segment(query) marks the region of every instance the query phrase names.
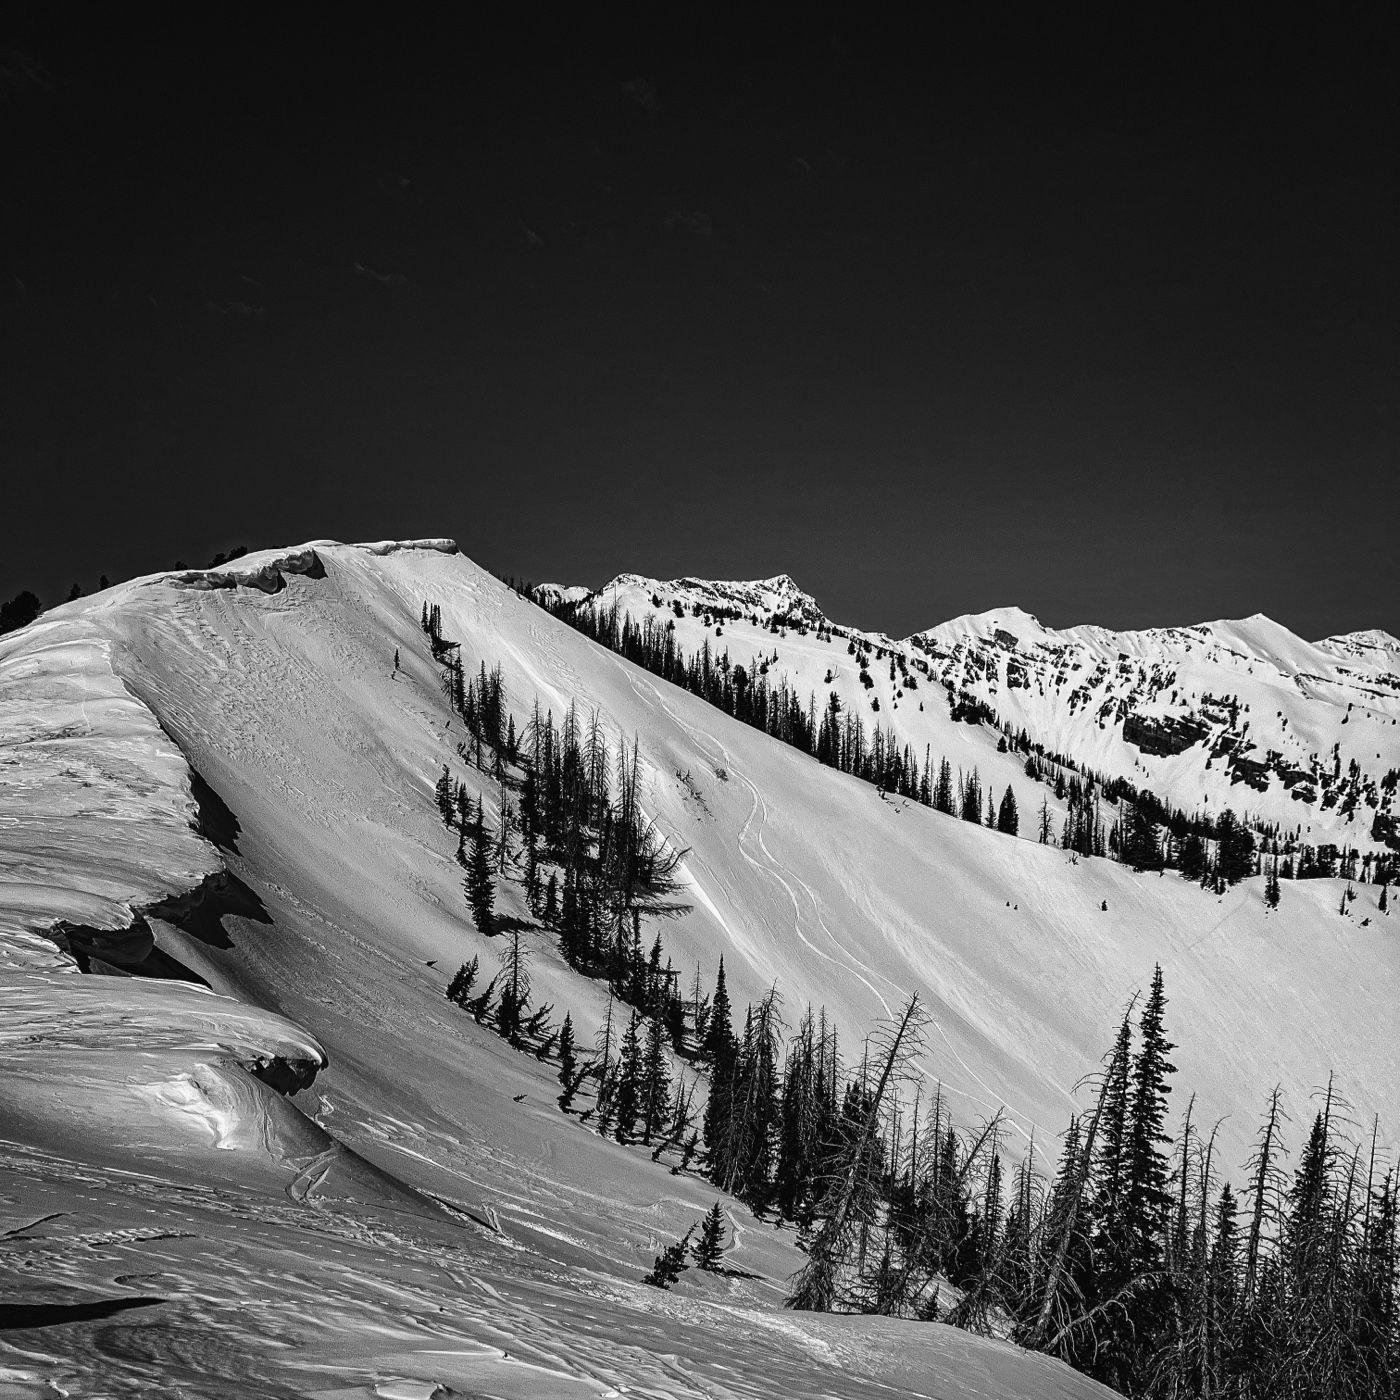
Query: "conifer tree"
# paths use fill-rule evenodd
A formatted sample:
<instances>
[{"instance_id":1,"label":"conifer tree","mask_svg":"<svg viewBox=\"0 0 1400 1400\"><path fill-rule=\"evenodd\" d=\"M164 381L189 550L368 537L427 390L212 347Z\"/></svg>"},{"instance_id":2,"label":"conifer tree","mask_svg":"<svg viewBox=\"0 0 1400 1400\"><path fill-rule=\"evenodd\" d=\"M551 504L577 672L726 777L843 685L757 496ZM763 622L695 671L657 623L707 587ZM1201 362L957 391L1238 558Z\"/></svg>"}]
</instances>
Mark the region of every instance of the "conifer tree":
<instances>
[{"instance_id":1,"label":"conifer tree","mask_svg":"<svg viewBox=\"0 0 1400 1400\"><path fill-rule=\"evenodd\" d=\"M643 1069L637 1013L634 1009L620 1043L614 1111L616 1119L615 1134L618 1142L625 1143L632 1139L641 1110Z\"/></svg>"},{"instance_id":2,"label":"conifer tree","mask_svg":"<svg viewBox=\"0 0 1400 1400\"><path fill-rule=\"evenodd\" d=\"M590 1069L598 1081L595 1103L596 1125L600 1135L607 1136L610 1127L617 1080L613 1058L616 1049L617 1035L615 1027L614 1000L610 994L604 1018L595 1038L595 1054Z\"/></svg>"},{"instance_id":3,"label":"conifer tree","mask_svg":"<svg viewBox=\"0 0 1400 1400\"><path fill-rule=\"evenodd\" d=\"M575 1036L570 1013L566 1011L558 1040L559 1071L558 1075L561 1085L567 1085L573 1078L577 1071L577 1061Z\"/></svg>"},{"instance_id":4,"label":"conifer tree","mask_svg":"<svg viewBox=\"0 0 1400 1400\"><path fill-rule=\"evenodd\" d=\"M1239 1335L1238 1286L1239 1249L1235 1197L1228 1182L1222 1186L1216 1208L1206 1285L1202 1350L1203 1392L1209 1394L1226 1394L1235 1368L1235 1340Z\"/></svg>"},{"instance_id":5,"label":"conifer tree","mask_svg":"<svg viewBox=\"0 0 1400 1400\"><path fill-rule=\"evenodd\" d=\"M1127 1207L1125 1224L1129 1234L1133 1265L1141 1272L1150 1271L1158 1265L1169 1197L1167 1191L1168 1165L1161 1146L1171 1141L1165 1133L1166 1101L1170 1088L1166 1080L1175 1068L1167 1059L1174 1045L1166 1039L1164 1028L1165 997L1161 967L1157 965L1139 1025L1139 1047L1134 1066L1127 1148Z\"/></svg>"},{"instance_id":6,"label":"conifer tree","mask_svg":"<svg viewBox=\"0 0 1400 1400\"><path fill-rule=\"evenodd\" d=\"M459 1006L465 1005L478 972L479 958L474 955L470 962L460 966L449 983L446 993L447 998Z\"/></svg>"},{"instance_id":7,"label":"conifer tree","mask_svg":"<svg viewBox=\"0 0 1400 1400\"><path fill-rule=\"evenodd\" d=\"M937 811L951 815L954 810L954 798L951 766L947 757L942 757L933 798L933 805Z\"/></svg>"},{"instance_id":8,"label":"conifer tree","mask_svg":"<svg viewBox=\"0 0 1400 1400\"><path fill-rule=\"evenodd\" d=\"M643 1279L644 1283L667 1290L689 1266L686 1257L690 1247L690 1240L694 1229L693 1225L682 1238L668 1246L655 1258L653 1268Z\"/></svg>"},{"instance_id":9,"label":"conifer tree","mask_svg":"<svg viewBox=\"0 0 1400 1400\"><path fill-rule=\"evenodd\" d=\"M963 780L962 789L961 815L963 820L980 825L982 821L981 794L980 780L975 766L971 773Z\"/></svg>"},{"instance_id":10,"label":"conifer tree","mask_svg":"<svg viewBox=\"0 0 1400 1400\"><path fill-rule=\"evenodd\" d=\"M1131 1113L1131 1023L1125 1014L1109 1061L1097 1116L1094 1168L1094 1195L1090 1208L1089 1250L1083 1275L1074 1282L1083 1301L1083 1315L1096 1321L1067 1336L1067 1360L1111 1385L1125 1363L1126 1336L1123 1315L1111 1302L1132 1279L1131 1244L1128 1235Z\"/></svg>"},{"instance_id":11,"label":"conifer tree","mask_svg":"<svg viewBox=\"0 0 1400 1400\"><path fill-rule=\"evenodd\" d=\"M725 1241L725 1217L720 1202L716 1199L702 1221L699 1235L693 1248L696 1261L700 1268L709 1271L717 1270L722 1258Z\"/></svg>"},{"instance_id":12,"label":"conifer tree","mask_svg":"<svg viewBox=\"0 0 1400 1400\"><path fill-rule=\"evenodd\" d=\"M1002 798L997 817L997 829L1003 833L1015 836L1019 834L1019 814L1013 789L1008 785Z\"/></svg>"},{"instance_id":13,"label":"conifer tree","mask_svg":"<svg viewBox=\"0 0 1400 1400\"><path fill-rule=\"evenodd\" d=\"M479 799L476 814L469 833L470 848L468 853L467 874L462 884L477 927L484 934L491 935L494 931L494 883L488 851L489 839L485 830L483 810Z\"/></svg>"},{"instance_id":14,"label":"conifer tree","mask_svg":"<svg viewBox=\"0 0 1400 1400\"><path fill-rule=\"evenodd\" d=\"M721 954L719 961L714 991L711 998L703 1054L712 1067L732 1059L735 1045L723 958Z\"/></svg>"},{"instance_id":15,"label":"conifer tree","mask_svg":"<svg viewBox=\"0 0 1400 1400\"><path fill-rule=\"evenodd\" d=\"M514 1044L518 1044L523 1020L529 1002L530 984L528 965L528 947L523 943L521 930L518 925L511 928L510 944L502 974L502 987L497 1013L497 1023L500 1034Z\"/></svg>"},{"instance_id":16,"label":"conifer tree","mask_svg":"<svg viewBox=\"0 0 1400 1400\"><path fill-rule=\"evenodd\" d=\"M642 1142L650 1146L654 1136L661 1132L671 1111L669 1064L667 1059L665 1030L660 1017L654 1015L648 1019L646 1029L646 1042L642 1066L641 1104Z\"/></svg>"}]
</instances>

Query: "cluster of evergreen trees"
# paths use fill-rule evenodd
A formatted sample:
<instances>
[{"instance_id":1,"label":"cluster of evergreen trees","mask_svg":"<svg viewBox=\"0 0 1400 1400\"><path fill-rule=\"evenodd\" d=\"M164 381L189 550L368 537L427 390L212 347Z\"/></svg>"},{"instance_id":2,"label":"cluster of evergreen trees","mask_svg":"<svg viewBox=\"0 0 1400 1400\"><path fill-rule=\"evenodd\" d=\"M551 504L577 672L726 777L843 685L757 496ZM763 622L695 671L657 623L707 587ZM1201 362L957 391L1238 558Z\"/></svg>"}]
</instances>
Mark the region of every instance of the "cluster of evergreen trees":
<instances>
[{"instance_id":1,"label":"cluster of evergreen trees","mask_svg":"<svg viewBox=\"0 0 1400 1400\"><path fill-rule=\"evenodd\" d=\"M694 1223L681 1238L665 1248L655 1259L652 1270L642 1279L644 1283L664 1289L669 1288L689 1266L690 1256L703 1271L719 1272L725 1244L725 1217L720 1203L716 1201L701 1221Z\"/></svg>"},{"instance_id":2,"label":"cluster of evergreen trees","mask_svg":"<svg viewBox=\"0 0 1400 1400\"><path fill-rule=\"evenodd\" d=\"M615 605L606 610L563 602L538 594L535 601L585 635L668 681L683 687L733 717L812 756L824 764L865 780L882 790L1014 834L1018 831L1015 798L1008 786L1000 801L987 792L984 805L982 784L976 773L954 779L946 757L935 770L928 750L920 759L907 744L900 745L892 730L877 723L868 729L861 716L845 708L834 690L819 713L812 694L805 701L783 680L770 685L767 661L755 658L747 668L731 662L727 652L715 655L706 638L699 652L688 658L677 643L672 622L660 626L649 615L639 624Z\"/></svg>"},{"instance_id":3,"label":"cluster of evergreen trees","mask_svg":"<svg viewBox=\"0 0 1400 1400\"><path fill-rule=\"evenodd\" d=\"M642 917L669 917L689 907L677 899L682 852L671 847L643 813L638 795L640 766L637 747L612 746L596 713L585 723L572 703L559 724L535 702L530 718L518 734L499 666L466 677L459 644L442 637L440 613L424 604L423 625L444 674L444 690L470 737L458 746L458 757L491 776L498 786L497 823L488 831L482 798L473 802L464 781L455 779L446 763L435 787L441 820L458 835L458 861L465 867L464 891L480 931L495 933L494 896L497 879L519 880L530 912L557 935L565 960L584 975L607 978L616 997L665 1025L674 1049L687 1054L693 1042L687 1016L701 1016L699 986L688 1004L681 992L678 973L663 957L659 936L646 951L641 940Z\"/></svg>"},{"instance_id":4,"label":"cluster of evergreen trees","mask_svg":"<svg viewBox=\"0 0 1400 1400\"><path fill-rule=\"evenodd\" d=\"M826 1013L807 1008L789 1034L776 988L735 1018L721 958L712 993L703 991L699 971L685 997L658 936L644 955L639 920L674 910L675 861L636 813L637 749L610 749L597 723L534 713L517 736L499 669L459 680L460 650L439 635L433 646L473 741L458 752L501 783L499 830L488 834L481 808L446 768L438 784L438 806L470 870L479 850L486 878L515 880L573 968L607 981L613 994L590 1054L579 1050L571 1015L557 1028L530 996L528 930L513 922L499 973L478 993L476 959L458 971L447 995L520 1048L558 1062L559 1106L607 1136L672 1156L672 1171L695 1169L758 1212L797 1225L808 1261L792 1281L791 1306L931 1319L1009 1334L1135 1396L1400 1396L1400 1259L1395 1178L1344 1140L1331 1094L1291 1180L1283 1173L1282 1106L1274 1094L1245 1190L1238 1194L1218 1176L1212 1135L1203 1138L1188 1112L1175 1140L1166 1132L1171 1066L1160 968L1136 1025L1127 1013L1102 1069L1093 1111L1070 1121L1054 1182L1036 1176L1033 1151L1008 1174L1001 1115L970 1130L956 1126L937 1087L928 1102L910 1074L923 1040L918 997L863 1046L857 1067L846 1067ZM651 1281L665 1287L684 1267L694 1231L659 1255ZM982 821L980 791L960 814Z\"/></svg>"},{"instance_id":5,"label":"cluster of evergreen trees","mask_svg":"<svg viewBox=\"0 0 1400 1400\"><path fill-rule=\"evenodd\" d=\"M862 1122L826 1170L806 1266L794 1279L790 1305L928 1318L1005 1331L1024 1345L1051 1352L1128 1395L1159 1397L1376 1397L1400 1396L1400 1255L1395 1174L1377 1165L1375 1130L1365 1151L1345 1138L1331 1089L1291 1178L1283 1169L1282 1106L1275 1090L1252 1158L1248 1187L1238 1195L1218 1174L1213 1134L1201 1136L1188 1105L1176 1139L1166 1131L1172 1047L1164 1029L1166 1000L1159 968L1134 1033L1126 1014L1102 1072L1093 1112L1070 1121L1056 1178L1047 1185L1023 1161L1005 1191L997 1120L969 1138L949 1128L938 1100L923 1127L903 1128L903 1106L887 1092L919 1045L917 1014L911 1005L891 1037L877 1077L867 1074ZM956 1298L942 1302L942 1283L955 1285Z\"/></svg>"},{"instance_id":6,"label":"cluster of evergreen trees","mask_svg":"<svg viewBox=\"0 0 1400 1400\"><path fill-rule=\"evenodd\" d=\"M0 634L20 629L36 619L42 610L40 599L32 591L22 590L12 598L0 604Z\"/></svg>"}]
</instances>

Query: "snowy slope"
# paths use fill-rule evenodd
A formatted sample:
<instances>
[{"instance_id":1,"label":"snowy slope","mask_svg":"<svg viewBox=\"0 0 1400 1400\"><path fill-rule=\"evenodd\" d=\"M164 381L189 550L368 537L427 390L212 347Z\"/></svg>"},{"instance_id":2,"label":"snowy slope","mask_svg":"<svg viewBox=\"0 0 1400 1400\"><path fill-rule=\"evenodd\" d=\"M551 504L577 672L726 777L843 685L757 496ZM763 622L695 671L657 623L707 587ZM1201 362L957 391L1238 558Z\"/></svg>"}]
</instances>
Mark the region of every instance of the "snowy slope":
<instances>
[{"instance_id":1,"label":"snowy slope","mask_svg":"<svg viewBox=\"0 0 1400 1400\"><path fill-rule=\"evenodd\" d=\"M820 712L832 692L866 721L887 726L922 759L926 750L968 770L975 765L999 796L1009 782L1024 816L1039 806L1044 790L1024 779L1014 755L992 755L998 734L951 721L950 700L970 696L995 710L1003 727L1106 777L1122 777L1187 811L1219 812L1225 807L1313 843L1378 850L1373 823L1397 815L1396 776L1400 774L1400 642L1381 631L1361 632L1309 644L1263 615L1190 627L1119 633L1091 626L1052 630L1019 608L1000 608L957 618L903 640L834 624L788 576L745 583L681 579L665 582L625 573L583 601L673 626L682 650L696 653L705 642L737 663L766 662L770 684L783 678ZM861 683L852 640L870 652L870 687Z\"/></svg>"},{"instance_id":2,"label":"snowy slope","mask_svg":"<svg viewBox=\"0 0 1400 1400\"><path fill-rule=\"evenodd\" d=\"M435 1378L503 1394L599 1394L604 1381L646 1394L872 1394L888 1383L935 1395L1098 1393L1060 1367L939 1328L908 1333L863 1320L797 1318L774 1309L798 1256L790 1240L738 1211L737 1262L755 1279L688 1279L672 1296L636 1286L656 1250L704 1211L711 1194L559 1116L548 1071L480 1030L441 997L450 970L476 952L491 967L498 949L471 928L431 785L460 737L417 624L423 601L438 603L469 664L501 664L516 715L577 699L642 748L646 808L687 852L691 912L662 930L670 956L710 978L722 953L736 999L757 997L776 980L792 1020L808 1000L834 1012L853 1055L862 1029L917 988L933 1008L935 1028L920 1062L958 1097L964 1120L1006 1103L1021 1137L1050 1148L1073 1103L1069 1088L1106 1046L1125 999L1163 963L1181 1087L1199 1091L1198 1116L1232 1115L1221 1132L1227 1159L1241 1161L1263 1095L1282 1080L1296 1114L1334 1066L1360 1114L1393 1117L1400 1052L1391 1014L1400 985L1395 935L1367 889L1344 919L1329 881L1289 887L1275 915L1248 882L1218 900L1169 876L1145 879L888 800L636 670L521 599L447 545L354 547L319 542L296 552L250 556L222 575L154 576L60 608L0 644L0 824L0 1016L31 1047L21 1068L0 1078L14 1213L69 1210L72 1221L34 1235L32 1276L90 1287L140 1273L126 1236L111 1267L73 1263L73 1161L88 1163L92 1213L127 1217L156 1178L198 1244L158 1245L154 1276L207 1326L258 1302L233 1335L252 1339L260 1320L305 1349L321 1391L370 1395L364 1375ZM72 976L72 961L39 935L67 920L93 957L143 939L210 986ZM537 935L537 990L590 1034L603 1011L598 987L570 974ZM986 731L961 725L985 775L998 757ZM302 1258L288 1275L267 1251L290 1230ZM289 1101L250 1072L269 1078L317 1076ZM148 1343L167 1359L179 1345L163 1332ZM512 1371L501 1350L544 1369ZM454 1204L451 1217L406 1186ZM779 578L757 596L797 593Z\"/></svg>"}]
</instances>

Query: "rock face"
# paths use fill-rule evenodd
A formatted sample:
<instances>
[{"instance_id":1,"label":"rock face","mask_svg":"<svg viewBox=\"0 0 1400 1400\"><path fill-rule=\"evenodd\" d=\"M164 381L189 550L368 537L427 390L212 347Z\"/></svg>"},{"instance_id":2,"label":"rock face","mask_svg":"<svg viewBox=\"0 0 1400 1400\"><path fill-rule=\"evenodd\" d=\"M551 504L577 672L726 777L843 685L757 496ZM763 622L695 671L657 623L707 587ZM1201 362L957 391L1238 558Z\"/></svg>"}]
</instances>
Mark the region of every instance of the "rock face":
<instances>
[{"instance_id":1,"label":"rock face","mask_svg":"<svg viewBox=\"0 0 1400 1400\"><path fill-rule=\"evenodd\" d=\"M1169 716L1158 718L1130 713L1123 719L1123 739L1145 753L1162 756L1179 754L1208 738L1209 727L1199 721Z\"/></svg>"}]
</instances>

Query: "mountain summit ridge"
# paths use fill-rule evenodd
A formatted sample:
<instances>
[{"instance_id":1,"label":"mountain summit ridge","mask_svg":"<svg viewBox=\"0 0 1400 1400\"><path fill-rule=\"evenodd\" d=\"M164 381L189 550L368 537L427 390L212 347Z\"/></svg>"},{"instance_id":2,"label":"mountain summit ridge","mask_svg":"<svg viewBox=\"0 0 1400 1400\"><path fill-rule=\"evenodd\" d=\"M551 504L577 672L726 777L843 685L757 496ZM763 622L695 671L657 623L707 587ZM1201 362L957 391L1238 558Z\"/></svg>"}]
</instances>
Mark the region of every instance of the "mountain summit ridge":
<instances>
[{"instance_id":1,"label":"mountain summit ridge","mask_svg":"<svg viewBox=\"0 0 1400 1400\"><path fill-rule=\"evenodd\" d=\"M1119 631L1089 623L1054 629L1020 606L1001 606L956 617L902 639L836 622L786 572L757 580L659 579L623 572L599 590L567 589L568 603L618 611L669 628L685 654L698 654L707 642L718 660L759 667L771 682L783 680L820 710L831 698L886 729L915 752L956 755L958 746L930 710L928 682L939 682L955 715L995 717L996 725L1104 777L1125 779L1186 811L1233 809L1243 816L1313 844L1400 849L1395 799L1400 756L1400 642L1375 629L1309 642L1260 610L1241 618Z\"/></svg>"}]
</instances>

